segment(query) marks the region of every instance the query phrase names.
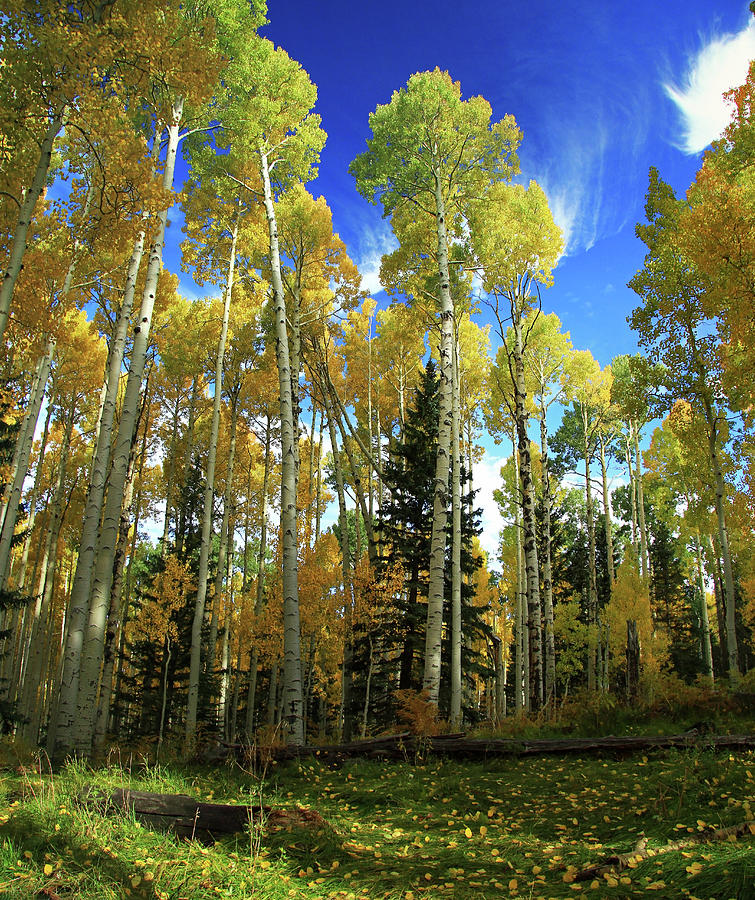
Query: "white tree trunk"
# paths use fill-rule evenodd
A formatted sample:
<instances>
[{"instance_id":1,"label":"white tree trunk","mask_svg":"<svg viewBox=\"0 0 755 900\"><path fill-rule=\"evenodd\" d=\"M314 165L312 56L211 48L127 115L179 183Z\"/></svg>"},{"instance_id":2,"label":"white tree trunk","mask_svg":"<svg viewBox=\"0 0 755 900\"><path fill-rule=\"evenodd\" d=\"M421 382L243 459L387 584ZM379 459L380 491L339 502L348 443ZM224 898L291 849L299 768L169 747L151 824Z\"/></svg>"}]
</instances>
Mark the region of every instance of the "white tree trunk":
<instances>
[{"instance_id":1,"label":"white tree trunk","mask_svg":"<svg viewBox=\"0 0 755 900\"><path fill-rule=\"evenodd\" d=\"M59 750L60 756L68 754L73 748L72 726L75 721L82 650L89 611L89 597L109 467L114 422L118 399L122 364L135 292L137 278L144 250L144 230L136 238L128 266L123 298L110 343L104 378L106 390L101 404L98 429L83 519L79 552L73 586L68 605L68 621L57 704L55 733L60 744Z\"/></svg>"},{"instance_id":2,"label":"white tree trunk","mask_svg":"<svg viewBox=\"0 0 755 900\"><path fill-rule=\"evenodd\" d=\"M555 647L551 557L552 553L551 518L551 502L546 415L547 411L545 405L541 402L540 415L542 490L543 506L544 556L542 567L543 581L543 602L545 622L545 699L547 704L555 698L556 685L555 664Z\"/></svg>"},{"instance_id":3,"label":"white tree trunk","mask_svg":"<svg viewBox=\"0 0 755 900\"><path fill-rule=\"evenodd\" d=\"M27 721L20 729L20 735L33 744L37 744L41 714L41 698L39 694L40 686L44 684L43 674L44 650L48 636L41 632L47 621L52 599L55 567L57 562L58 542L64 511L63 503L70 446L75 416L75 402L67 412L58 468L58 476L50 508L41 570L29 639L28 660L23 680L20 708Z\"/></svg>"},{"instance_id":4,"label":"white tree trunk","mask_svg":"<svg viewBox=\"0 0 755 900\"><path fill-rule=\"evenodd\" d=\"M702 543L698 533L695 543L701 600L700 605L701 641L701 654L705 669L705 675L712 684L714 677L710 629L702 555Z\"/></svg>"},{"instance_id":5,"label":"white tree trunk","mask_svg":"<svg viewBox=\"0 0 755 900\"><path fill-rule=\"evenodd\" d=\"M450 721L453 730L458 730L461 724L462 690L462 588L461 559L461 497L460 424L460 393L458 354L458 340L454 340L452 398L452 568L451 672Z\"/></svg>"},{"instance_id":6,"label":"white tree trunk","mask_svg":"<svg viewBox=\"0 0 755 900\"><path fill-rule=\"evenodd\" d=\"M515 337L513 351L513 365L515 412L521 493L523 532L523 549L526 580L527 602L527 637L529 648L530 706L542 707L543 699L542 643L539 577L539 565L537 549L535 498L527 425L528 421L525 404L526 400L521 313L518 300L514 300L511 307L513 328Z\"/></svg>"},{"instance_id":7,"label":"white tree trunk","mask_svg":"<svg viewBox=\"0 0 755 900\"><path fill-rule=\"evenodd\" d=\"M609 488L605 455L605 451L603 435L599 436L600 446L600 458L604 503L604 515L605 519L604 524L607 553L608 575L608 601L610 601L613 589L613 583L615 579L615 571L613 553L611 497Z\"/></svg>"},{"instance_id":8,"label":"white tree trunk","mask_svg":"<svg viewBox=\"0 0 755 900\"><path fill-rule=\"evenodd\" d=\"M635 475L637 490L638 519L640 543L640 572L643 577L649 577L650 571L649 564L648 543L644 504L644 493L642 467L639 440L640 427L636 419L633 423L633 433L635 456Z\"/></svg>"},{"instance_id":9,"label":"white tree trunk","mask_svg":"<svg viewBox=\"0 0 755 900\"><path fill-rule=\"evenodd\" d=\"M281 506L280 521L282 552L282 573L284 644L283 674L284 680L282 717L286 723L288 742L297 747L304 744L303 699L301 669L299 600L298 583L298 542L296 508L297 501L296 488L297 435L294 430L294 416L286 309L281 273L277 223L266 154L260 150L261 173L264 192L264 200L269 236L269 255L273 292L272 304L275 323L276 356L279 379L279 393L281 441Z\"/></svg>"},{"instance_id":10,"label":"white tree trunk","mask_svg":"<svg viewBox=\"0 0 755 900\"><path fill-rule=\"evenodd\" d=\"M227 279L222 323L216 356L212 421L205 479L201 540L197 579L197 593L191 635L190 667L185 728L186 749L189 754L194 750L196 735L202 643L202 634L208 578L209 557L212 529L214 485L218 437L219 433L223 380L223 371L233 283L238 225L238 216L234 224L230 261ZM224 561L219 558L218 565L222 575Z\"/></svg>"},{"instance_id":11,"label":"white tree trunk","mask_svg":"<svg viewBox=\"0 0 755 900\"><path fill-rule=\"evenodd\" d=\"M18 443L17 461L6 505L0 537L0 588L4 587L6 583L13 540L23 486L28 471L34 435L45 392L56 343L54 337L49 336L45 348L38 362L33 391L30 397L29 404Z\"/></svg>"},{"instance_id":12,"label":"white tree trunk","mask_svg":"<svg viewBox=\"0 0 755 900\"><path fill-rule=\"evenodd\" d=\"M139 402L149 343L150 330L158 280L161 268L168 209L163 209L157 217L157 227L150 250L138 323L135 328L130 367L113 456L102 525L100 532L91 594L88 624L81 659L81 670L77 699L74 743L78 752L88 756L91 748L104 644L105 630L113 572L112 567L130 451L139 413ZM183 98L179 98L173 104L162 187L168 191L172 188L179 137L179 129L183 108ZM67 732L71 729L71 721L63 723ZM58 741L66 740L58 729Z\"/></svg>"},{"instance_id":13,"label":"white tree trunk","mask_svg":"<svg viewBox=\"0 0 755 900\"><path fill-rule=\"evenodd\" d=\"M447 234L444 203L441 190L440 174L436 174L435 187L439 285L440 327L439 368L440 384L438 434L430 554L426 635L423 686L431 703L438 704L441 670L441 645L443 617L445 570L446 532L448 513L449 478L451 465L450 452L452 421L453 337L454 307L450 287Z\"/></svg>"}]
</instances>

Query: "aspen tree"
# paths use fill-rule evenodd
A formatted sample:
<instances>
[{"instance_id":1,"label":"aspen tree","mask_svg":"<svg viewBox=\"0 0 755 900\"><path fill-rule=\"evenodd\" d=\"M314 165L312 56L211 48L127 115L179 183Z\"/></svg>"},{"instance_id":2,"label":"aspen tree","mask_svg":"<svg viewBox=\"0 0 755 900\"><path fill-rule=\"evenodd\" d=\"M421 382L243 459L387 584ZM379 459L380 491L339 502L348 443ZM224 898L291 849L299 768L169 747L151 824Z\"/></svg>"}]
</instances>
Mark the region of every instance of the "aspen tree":
<instances>
[{"instance_id":1,"label":"aspen tree","mask_svg":"<svg viewBox=\"0 0 755 900\"><path fill-rule=\"evenodd\" d=\"M525 359L531 329L540 307L539 286L552 284L552 272L563 247L562 237L552 218L544 192L534 181L529 186L497 184L491 187L484 199L472 205L470 212L471 240L490 305L495 315L513 393L513 409L522 492L523 544L526 577L531 673L531 702L539 706L544 700L543 683L540 583L540 569L537 551L534 486L527 429L528 422ZM511 322L510 328L506 331L505 322Z\"/></svg>"},{"instance_id":2,"label":"aspen tree","mask_svg":"<svg viewBox=\"0 0 755 900\"><path fill-rule=\"evenodd\" d=\"M687 256L679 236L679 223L687 205L677 199L671 187L660 178L657 170L651 168L646 203L647 225L637 225L636 232L648 248L643 267L628 284L643 299L643 304L634 310L629 320L633 328L638 331L640 344L649 350L653 362L661 362L665 366L667 398L685 398L698 409L705 424L705 438L713 479L713 499L723 571L723 594L726 623L727 669L733 683L740 677L736 627L734 572L728 530L726 484L720 458L727 415L721 381L723 351L718 336L705 330L709 320L706 314L705 300L708 289L708 279Z\"/></svg>"},{"instance_id":3,"label":"aspen tree","mask_svg":"<svg viewBox=\"0 0 755 900\"><path fill-rule=\"evenodd\" d=\"M378 106L369 121L373 136L367 140L368 150L353 161L350 168L361 194L373 203L381 199L385 216L393 216L394 229L407 219L411 208L415 217L433 225L435 240L426 250L434 256L437 266L437 296L440 325L440 375L439 434L436 466L425 656L424 687L431 703L437 704L440 682L448 486L451 467L453 304L449 266L449 242L457 234L467 203L492 182L509 179L519 167L515 152L520 135L511 115L491 126L491 106L480 96L462 102L460 85L453 82L448 74L437 69L411 76L406 87L394 93L389 104Z\"/></svg>"},{"instance_id":4,"label":"aspen tree","mask_svg":"<svg viewBox=\"0 0 755 900\"><path fill-rule=\"evenodd\" d=\"M528 376L539 413L540 425L541 497L543 513L543 555L541 567L543 590L543 609L545 621L545 679L544 686L546 703L555 698L556 676L552 571L552 546L551 517L552 497L549 467L547 414L552 405L563 400L569 379L568 361L573 351L569 334L561 332L561 324L555 313L548 314L540 313L533 322L528 343L528 352L525 363Z\"/></svg>"},{"instance_id":5,"label":"aspen tree","mask_svg":"<svg viewBox=\"0 0 755 900\"><path fill-rule=\"evenodd\" d=\"M226 280L221 328L216 352L212 420L205 476L200 551L197 579L198 583L191 634L191 649L187 707L185 723L186 750L193 752L196 736L202 642L201 637L208 580L210 541L212 526L215 470L223 384L224 358L233 289L239 219L238 212L233 221L230 255ZM222 571L224 562L220 558L217 563Z\"/></svg>"},{"instance_id":6,"label":"aspen tree","mask_svg":"<svg viewBox=\"0 0 755 900\"><path fill-rule=\"evenodd\" d=\"M298 181L308 181L315 173L314 167L325 139L318 117L310 112L316 98L316 89L303 69L283 51L262 39L255 41L244 64L247 92L240 100L238 108L228 113L227 128L235 147L253 152L258 168L258 188L250 186L261 201L267 222L268 244L267 258L272 286L271 306L273 315L279 383L281 446L281 523L283 590L284 646L283 672L284 676L283 715L291 744L302 745L304 740L298 588L298 539L296 522L298 437L294 429L295 417L290 346L284 286L282 279L276 204L286 188Z\"/></svg>"}]
</instances>

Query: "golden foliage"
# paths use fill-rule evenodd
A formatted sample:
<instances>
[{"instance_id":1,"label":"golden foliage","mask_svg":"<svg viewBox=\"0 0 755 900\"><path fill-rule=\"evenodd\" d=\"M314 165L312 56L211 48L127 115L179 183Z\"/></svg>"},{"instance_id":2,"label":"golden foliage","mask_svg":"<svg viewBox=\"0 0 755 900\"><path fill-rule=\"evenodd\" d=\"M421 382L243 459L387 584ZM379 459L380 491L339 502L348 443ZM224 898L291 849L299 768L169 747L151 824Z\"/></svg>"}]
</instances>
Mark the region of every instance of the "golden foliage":
<instances>
[{"instance_id":1,"label":"golden foliage","mask_svg":"<svg viewBox=\"0 0 755 900\"><path fill-rule=\"evenodd\" d=\"M636 620L640 646L640 659L644 674L657 673L668 658L668 635L662 633L653 621L647 579L640 575L636 558L629 547L618 570L610 601L603 614L603 618L610 628L609 643L612 664L614 668L624 664L628 621Z\"/></svg>"}]
</instances>

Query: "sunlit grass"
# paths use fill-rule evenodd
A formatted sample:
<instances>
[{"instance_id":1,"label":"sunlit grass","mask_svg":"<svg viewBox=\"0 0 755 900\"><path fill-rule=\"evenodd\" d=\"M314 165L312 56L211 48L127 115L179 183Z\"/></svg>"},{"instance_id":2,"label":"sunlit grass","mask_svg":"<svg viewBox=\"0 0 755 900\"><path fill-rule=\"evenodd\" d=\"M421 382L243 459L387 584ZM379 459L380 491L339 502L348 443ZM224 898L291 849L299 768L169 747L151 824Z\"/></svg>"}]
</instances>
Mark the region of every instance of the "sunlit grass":
<instances>
[{"instance_id":1,"label":"sunlit grass","mask_svg":"<svg viewBox=\"0 0 755 900\"><path fill-rule=\"evenodd\" d=\"M332 769L312 758L283 766L272 765L259 777L229 766L212 769L163 768L138 770L115 766L92 773L76 764L59 773L7 773L0 789L0 898L98 898L122 897L191 900L212 897L257 898L396 898L597 897L755 898L755 840L752 835L733 842L700 844L640 861L634 867L585 882L575 881L577 871L611 854L631 852L641 840L651 849L697 835L709 829L752 820L755 803L755 758L752 753L721 753L693 750L619 759L536 758L475 763L419 761L415 764L354 761ZM103 816L80 801L84 788L107 792L119 786L170 793L186 793L209 801L315 809L325 822L306 827L255 829L208 847L151 830L127 815Z\"/></svg>"}]
</instances>

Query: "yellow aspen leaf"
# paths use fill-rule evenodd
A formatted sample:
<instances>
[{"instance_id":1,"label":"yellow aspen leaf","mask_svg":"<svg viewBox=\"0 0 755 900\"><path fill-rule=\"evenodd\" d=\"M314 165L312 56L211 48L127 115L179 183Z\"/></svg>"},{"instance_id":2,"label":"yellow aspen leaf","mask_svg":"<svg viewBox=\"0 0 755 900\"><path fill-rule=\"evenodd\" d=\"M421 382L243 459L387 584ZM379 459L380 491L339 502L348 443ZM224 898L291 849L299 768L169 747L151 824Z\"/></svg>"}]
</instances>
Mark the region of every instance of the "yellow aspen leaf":
<instances>
[{"instance_id":1,"label":"yellow aspen leaf","mask_svg":"<svg viewBox=\"0 0 755 900\"><path fill-rule=\"evenodd\" d=\"M132 887L132 888L136 888L140 885L142 880L141 876L137 875L133 877L132 877L130 882Z\"/></svg>"},{"instance_id":2,"label":"yellow aspen leaf","mask_svg":"<svg viewBox=\"0 0 755 900\"><path fill-rule=\"evenodd\" d=\"M601 886L599 881L596 879L591 882L590 887L590 888L594 890L599 888Z\"/></svg>"},{"instance_id":3,"label":"yellow aspen leaf","mask_svg":"<svg viewBox=\"0 0 755 900\"><path fill-rule=\"evenodd\" d=\"M424 879L427 881L431 881L432 879L432 875L433 874L425 872L427 873L424 873Z\"/></svg>"},{"instance_id":4,"label":"yellow aspen leaf","mask_svg":"<svg viewBox=\"0 0 755 900\"><path fill-rule=\"evenodd\" d=\"M50 876L53 872L53 866L48 863L46 863L43 870L46 876Z\"/></svg>"},{"instance_id":5,"label":"yellow aspen leaf","mask_svg":"<svg viewBox=\"0 0 755 900\"><path fill-rule=\"evenodd\" d=\"M631 884L631 878L627 876L622 876L620 879L621 884L627 885Z\"/></svg>"},{"instance_id":6,"label":"yellow aspen leaf","mask_svg":"<svg viewBox=\"0 0 755 900\"><path fill-rule=\"evenodd\" d=\"M467 838L471 838L472 836L472 832L470 828L466 826L464 833Z\"/></svg>"},{"instance_id":7,"label":"yellow aspen leaf","mask_svg":"<svg viewBox=\"0 0 755 900\"><path fill-rule=\"evenodd\" d=\"M698 862L695 862L686 867L686 870L689 875L696 875L700 873L703 868L702 864Z\"/></svg>"},{"instance_id":8,"label":"yellow aspen leaf","mask_svg":"<svg viewBox=\"0 0 755 900\"><path fill-rule=\"evenodd\" d=\"M542 870L541 866L537 865L534 865L532 869L532 873L536 875L540 873Z\"/></svg>"},{"instance_id":9,"label":"yellow aspen leaf","mask_svg":"<svg viewBox=\"0 0 755 900\"><path fill-rule=\"evenodd\" d=\"M487 828L485 825L481 825L479 829L480 835L484 837L487 833Z\"/></svg>"},{"instance_id":10,"label":"yellow aspen leaf","mask_svg":"<svg viewBox=\"0 0 755 900\"><path fill-rule=\"evenodd\" d=\"M518 889L518 883L517 879L512 878L509 882L508 886L510 891L514 891Z\"/></svg>"}]
</instances>

